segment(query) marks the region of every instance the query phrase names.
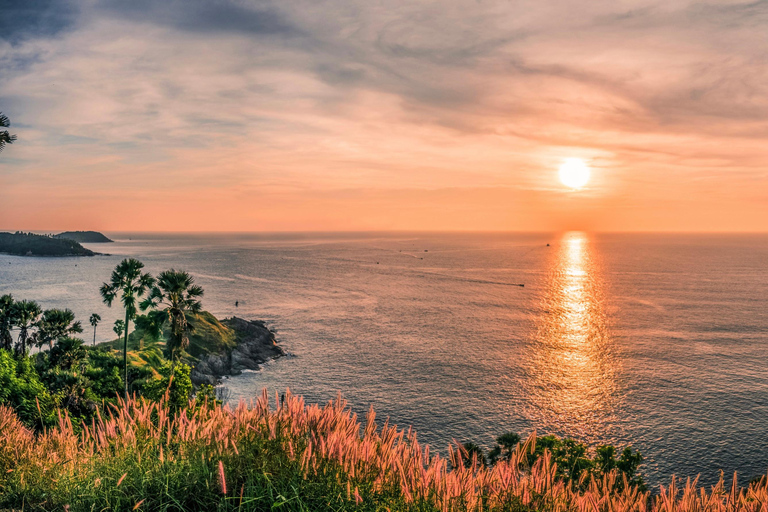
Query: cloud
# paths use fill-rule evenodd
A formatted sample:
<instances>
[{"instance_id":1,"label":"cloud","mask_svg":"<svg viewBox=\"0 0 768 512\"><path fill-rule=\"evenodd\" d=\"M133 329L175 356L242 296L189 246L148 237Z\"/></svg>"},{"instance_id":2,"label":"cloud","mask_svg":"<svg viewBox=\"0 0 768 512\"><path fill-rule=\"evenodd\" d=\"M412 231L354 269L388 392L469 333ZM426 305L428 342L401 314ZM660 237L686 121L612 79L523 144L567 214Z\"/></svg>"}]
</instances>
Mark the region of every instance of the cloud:
<instances>
[{"instance_id":1,"label":"cloud","mask_svg":"<svg viewBox=\"0 0 768 512\"><path fill-rule=\"evenodd\" d=\"M0 38L13 44L17 44L26 39L37 37L52 37L73 26L79 12L78 7L75 2L66 0L31 0L15 1L11 0L3 2L0 17Z\"/></svg>"},{"instance_id":2,"label":"cloud","mask_svg":"<svg viewBox=\"0 0 768 512\"><path fill-rule=\"evenodd\" d=\"M128 2L117 0L101 0L96 5L98 13L113 16L121 20L152 23L170 26L182 30L200 34L219 33L240 33L252 35L291 35L299 32L273 6L270 2L262 1L239 2L235 0L135 0Z\"/></svg>"},{"instance_id":3,"label":"cloud","mask_svg":"<svg viewBox=\"0 0 768 512\"><path fill-rule=\"evenodd\" d=\"M334 0L169 0L46 2L35 0L0 15L5 41L0 41L0 110L10 114L21 140L2 159L5 194L29 194L26 182L40 183L41 192L65 198L72 185L106 197L116 190L149 208L141 198L152 190L196 195L204 191L297 194L322 193L344 205L353 201L339 190L411 190L393 195L410 202L432 190L499 187L523 194L561 194L550 173L565 156L588 158L599 171L590 198L607 209L631 187L641 204L689 193L691 180L698 180L693 204L703 212L713 204L713 196L757 201L768 193L762 140L768 133L768 71L762 38L768 23L768 4L761 2L655 2L639 0L581 2L520 0L388 1ZM480 195L498 203L484 210L487 217L503 206L502 194ZM369 218L380 219L394 208L394 199ZM238 195L233 208L245 212L249 202ZM529 201L531 212L544 212L544 201Z\"/></svg>"}]
</instances>

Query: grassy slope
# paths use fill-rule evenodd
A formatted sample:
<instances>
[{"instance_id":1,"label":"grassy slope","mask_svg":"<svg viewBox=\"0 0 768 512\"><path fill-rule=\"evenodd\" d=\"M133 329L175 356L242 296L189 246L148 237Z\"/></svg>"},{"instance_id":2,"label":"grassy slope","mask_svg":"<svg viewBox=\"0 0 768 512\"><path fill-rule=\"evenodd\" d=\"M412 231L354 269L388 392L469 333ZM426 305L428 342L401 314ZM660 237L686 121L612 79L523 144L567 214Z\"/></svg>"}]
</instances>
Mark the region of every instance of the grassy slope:
<instances>
[{"instance_id":1,"label":"grassy slope","mask_svg":"<svg viewBox=\"0 0 768 512\"><path fill-rule=\"evenodd\" d=\"M215 353L232 349L237 345L238 337L237 332L223 324L209 312L204 311L190 319L190 324L194 327L194 331L190 334L190 344L185 355L182 360L191 365L198 361L201 356L211 352ZM165 362L164 353L166 342L154 339L141 329L137 329L129 334L128 347L129 351L128 356L130 363L136 365L148 365L156 370ZM122 339L116 339L105 344L121 352L124 345Z\"/></svg>"},{"instance_id":2,"label":"grassy slope","mask_svg":"<svg viewBox=\"0 0 768 512\"><path fill-rule=\"evenodd\" d=\"M79 436L64 417L57 428L36 435L22 426L11 409L0 405L0 508L40 511L65 510L72 512L102 510L190 511L373 512L558 512L755 512L768 510L768 489L764 480L745 488L734 484L730 492L723 478L711 490L698 487L697 480L674 483L655 497L627 486L616 487L615 472L579 491L558 479L549 455L528 466L528 455L536 443L535 434L493 467L480 466L475 458L467 468L461 461L453 466L420 446L414 432L376 423L373 409L363 424L342 400L319 408L289 394L271 409L265 392L254 406L231 409L213 404L191 404L187 410L173 411L165 404L132 400L109 410Z\"/></svg>"}]
</instances>

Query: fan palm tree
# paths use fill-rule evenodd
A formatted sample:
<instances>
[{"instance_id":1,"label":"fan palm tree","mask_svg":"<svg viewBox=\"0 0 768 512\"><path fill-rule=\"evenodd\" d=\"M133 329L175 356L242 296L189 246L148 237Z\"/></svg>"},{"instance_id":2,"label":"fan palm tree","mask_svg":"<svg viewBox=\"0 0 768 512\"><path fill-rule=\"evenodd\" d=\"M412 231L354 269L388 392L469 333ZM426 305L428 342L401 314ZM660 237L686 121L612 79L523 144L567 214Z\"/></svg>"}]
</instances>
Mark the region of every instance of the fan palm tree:
<instances>
[{"instance_id":1,"label":"fan palm tree","mask_svg":"<svg viewBox=\"0 0 768 512\"><path fill-rule=\"evenodd\" d=\"M12 135L6 130L0 132L0 152L2 151L6 144L11 144L17 139L16 135ZM0 127L6 128L10 126L10 122L9 118L0 112Z\"/></svg>"},{"instance_id":2,"label":"fan palm tree","mask_svg":"<svg viewBox=\"0 0 768 512\"><path fill-rule=\"evenodd\" d=\"M100 292L105 303L110 307L115 299L119 296L125 310L124 341L124 372L125 398L128 399L128 378L127 345L130 320L136 317L137 309L137 300L151 289L154 284L154 278L148 273L141 272L145 265L137 259L129 258L118 264L112 273L110 282L102 285Z\"/></svg>"},{"instance_id":3,"label":"fan palm tree","mask_svg":"<svg viewBox=\"0 0 768 512\"><path fill-rule=\"evenodd\" d=\"M19 333L17 349L21 356L26 355L26 344L27 340L30 336L30 331L36 324L42 312L41 307L35 301L23 300L14 303L13 308L13 321L15 326L19 328Z\"/></svg>"},{"instance_id":4,"label":"fan palm tree","mask_svg":"<svg viewBox=\"0 0 768 512\"><path fill-rule=\"evenodd\" d=\"M13 311L14 301L12 295L8 294L0 296L0 349L11 350L13 342L12 337L11 330L14 326L14 309Z\"/></svg>"},{"instance_id":5,"label":"fan palm tree","mask_svg":"<svg viewBox=\"0 0 768 512\"><path fill-rule=\"evenodd\" d=\"M93 335L93 346L95 346L96 336L96 328L98 324L101 320L101 316L96 313L94 313L90 316L89 321L91 325L92 325L94 330Z\"/></svg>"},{"instance_id":6,"label":"fan palm tree","mask_svg":"<svg viewBox=\"0 0 768 512\"><path fill-rule=\"evenodd\" d=\"M157 281L150 294L141 304L142 310L153 309L158 320L155 324L159 327L166 322L170 327L170 335L166 342L166 348L171 360L172 375L176 358L189 346L189 335L192 326L188 322L187 315L191 313L198 313L203 309L199 299L204 293L202 287L194 284L194 279L188 272L171 269L159 274Z\"/></svg>"},{"instance_id":7,"label":"fan palm tree","mask_svg":"<svg viewBox=\"0 0 768 512\"><path fill-rule=\"evenodd\" d=\"M118 341L122 335L124 331L125 327L125 323L123 320L119 319L114 322L113 330L118 337Z\"/></svg>"},{"instance_id":8,"label":"fan palm tree","mask_svg":"<svg viewBox=\"0 0 768 512\"><path fill-rule=\"evenodd\" d=\"M35 336L35 341L38 347L42 347L43 344L48 344L49 350L53 348L53 342L70 335L83 332L82 326L80 321L75 321L75 314L69 309L51 309L45 311L37 324L38 330Z\"/></svg>"}]
</instances>

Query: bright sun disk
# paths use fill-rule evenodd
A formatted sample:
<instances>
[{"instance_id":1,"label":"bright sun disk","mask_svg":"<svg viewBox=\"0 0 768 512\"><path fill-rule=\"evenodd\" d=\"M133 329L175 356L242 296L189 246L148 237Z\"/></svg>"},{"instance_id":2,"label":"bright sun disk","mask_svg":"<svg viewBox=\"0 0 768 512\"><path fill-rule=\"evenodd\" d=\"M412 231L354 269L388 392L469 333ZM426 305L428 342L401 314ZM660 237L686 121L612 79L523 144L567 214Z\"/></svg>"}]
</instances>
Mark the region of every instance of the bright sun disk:
<instances>
[{"instance_id":1,"label":"bright sun disk","mask_svg":"<svg viewBox=\"0 0 768 512\"><path fill-rule=\"evenodd\" d=\"M590 170L586 163L582 159L576 158L569 158L559 167L559 177L562 183L567 186L576 189L581 188L589 182L590 174Z\"/></svg>"}]
</instances>

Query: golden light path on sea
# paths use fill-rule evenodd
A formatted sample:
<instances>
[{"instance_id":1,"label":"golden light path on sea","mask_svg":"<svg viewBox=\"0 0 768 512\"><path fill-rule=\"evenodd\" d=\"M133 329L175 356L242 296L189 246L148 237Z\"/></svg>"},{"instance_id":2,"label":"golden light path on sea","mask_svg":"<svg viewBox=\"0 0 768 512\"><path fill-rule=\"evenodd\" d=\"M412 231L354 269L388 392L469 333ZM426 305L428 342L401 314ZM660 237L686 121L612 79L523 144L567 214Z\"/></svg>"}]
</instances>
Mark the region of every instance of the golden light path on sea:
<instances>
[{"instance_id":1,"label":"golden light path on sea","mask_svg":"<svg viewBox=\"0 0 768 512\"><path fill-rule=\"evenodd\" d=\"M545 293L542 298L541 312L530 355L529 370L532 375L530 403L527 413L540 431L555 431L589 441L605 440L607 425L611 423L618 399L616 377L618 365L608 328L604 306L603 274L594 245L587 234L580 232L565 233L554 248L556 252L552 259Z\"/></svg>"}]
</instances>

